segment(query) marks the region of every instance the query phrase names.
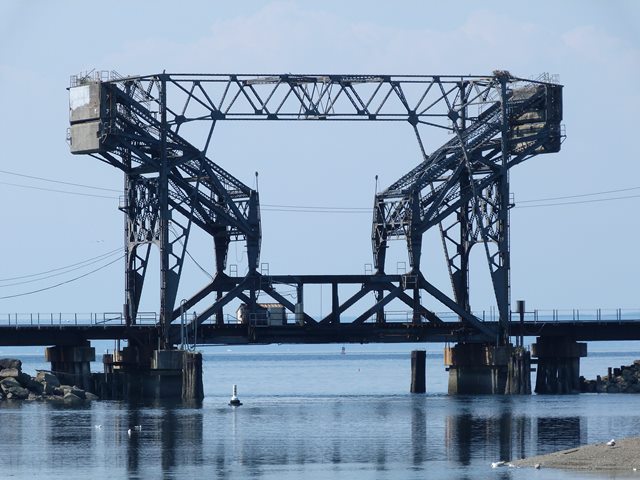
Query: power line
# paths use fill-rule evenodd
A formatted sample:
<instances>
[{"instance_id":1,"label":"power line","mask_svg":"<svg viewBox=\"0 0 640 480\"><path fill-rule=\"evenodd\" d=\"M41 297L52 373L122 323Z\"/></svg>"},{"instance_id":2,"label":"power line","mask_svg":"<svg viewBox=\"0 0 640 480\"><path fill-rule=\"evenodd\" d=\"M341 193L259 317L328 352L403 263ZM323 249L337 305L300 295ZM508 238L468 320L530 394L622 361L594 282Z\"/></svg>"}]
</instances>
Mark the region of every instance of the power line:
<instances>
[{"instance_id":1,"label":"power line","mask_svg":"<svg viewBox=\"0 0 640 480\"><path fill-rule=\"evenodd\" d=\"M116 259L104 265L84 274L79 276L54 285L31 291L18 294L3 296L0 297L0 300L25 296L53 289L63 285L65 285L86 277L103 269L124 258L124 254Z\"/></svg>"},{"instance_id":2,"label":"power line","mask_svg":"<svg viewBox=\"0 0 640 480\"><path fill-rule=\"evenodd\" d=\"M119 252L114 252L111 254L100 258L91 262L82 264L82 265L59 272L48 275L38 278L16 282L2 285L0 285L0 288L3 288L31 283L38 282L47 279L59 276L64 275L71 272L82 269L90 265L95 264L112 256L117 254Z\"/></svg>"},{"instance_id":3,"label":"power line","mask_svg":"<svg viewBox=\"0 0 640 480\"><path fill-rule=\"evenodd\" d=\"M47 182L60 184L99 190L115 192L119 193L120 190L101 187L90 185L68 182L41 177L30 175L4 170L0 170L0 173L27 178L34 179Z\"/></svg>"},{"instance_id":4,"label":"power line","mask_svg":"<svg viewBox=\"0 0 640 480\"><path fill-rule=\"evenodd\" d=\"M569 202L564 202L545 204L538 205L534 205L516 206L516 208L528 208L547 207L554 206L571 205L592 203L603 202L609 201L622 200L634 198L640 198L640 195L631 195L629 196L618 197L610 198L598 199L588 200Z\"/></svg>"},{"instance_id":5,"label":"power line","mask_svg":"<svg viewBox=\"0 0 640 480\"><path fill-rule=\"evenodd\" d=\"M116 199L120 197L102 195L92 194L62 190L52 189L41 187L32 186L12 183L8 182L0 182L0 184L5 185L17 187L51 192L69 194L97 198Z\"/></svg>"},{"instance_id":6,"label":"power line","mask_svg":"<svg viewBox=\"0 0 640 480\"><path fill-rule=\"evenodd\" d=\"M329 209L332 210L362 210L371 211L371 207L338 207L316 206L310 206L288 205L281 205L267 204L263 204L262 207L275 208L291 208L296 209L301 208L319 210Z\"/></svg>"},{"instance_id":7,"label":"power line","mask_svg":"<svg viewBox=\"0 0 640 480\"><path fill-rule=\"evenodd\" d=\"M521 200L516 203L530 203L556 200L578 198L591 196L602 195L612 193L618 193L628 191L636 190L640 189L640 187L631 187L629 188L619 189L613 190L590 193L573 195L568 196L554 197L540 199L528 200Z\"/></svg>"},{"instance_id":8,"label":"power line","mask_svg":"<svg viewBox=\"0 0 640 480\"><path fill-rule=\"evenodd\" d=\"M640 186L573 195L523 200L518 201L515 208L529 208L571 205L638 198L640 195L617 197L574 202L561 202L537 205L519 205L522 204L535 203L586 197L639 190ZM261 204L261 210L272 212L303 213L332 213L345 214L362 213L371 214L371 207L335 207L304 205ZM0 170L1 173L55 183L97 190L116 192L121 192L119 190L51 179L4 170ZM0 181L2 185L68 194L98 198L117 199L118 197L46 188Z\"/></svg>"},{"instance_id":9,"label":"power line","mask_svg":"<svg viewBox=\"0 0 640 480\"><path fill-rule=\"evenodd\" d=\"M97 259L102 259L108 257L121 250L121 248L118 248L95 257L94 257L78 262L62 267L52 269L37 273L19 276L0 279L0 282L18 280L26 278L31 278L37 276L44 275L49 273L67 269L73 267L90 262Z\"/></svg>"},{"instance_id":10,"label":"power line","mask_svg":"<svg viewBox=\"0 0 640 480\"><path fill-rule=\"evenodd\" d=\"M176 237L176 238L181 245L185 250L185 252L189 257L202 272L212 280L215 278L205 269L200 265L190 253L184 244L184 242L178 238L179 236L173 228L170 228L172 232Z\"/></svg>"}]
</instances>

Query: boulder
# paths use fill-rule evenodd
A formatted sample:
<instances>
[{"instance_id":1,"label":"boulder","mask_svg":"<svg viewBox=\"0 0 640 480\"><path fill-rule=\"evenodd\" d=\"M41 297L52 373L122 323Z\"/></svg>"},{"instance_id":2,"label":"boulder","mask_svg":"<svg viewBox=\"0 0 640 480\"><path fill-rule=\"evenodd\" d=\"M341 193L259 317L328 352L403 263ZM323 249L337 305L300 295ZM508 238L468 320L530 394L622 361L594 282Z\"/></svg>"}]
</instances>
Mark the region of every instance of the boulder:
<instances>
[{"instance_id":1,"label":"boulder","mask_svg":"<svg viewBox=\"0 0 640 480\"><path fill-rule=\"evenodd\" d=\"M60 387L52 387L51 390L51 395L62 397L68 392L66 392Z\"/></svg>"},{"instance_id":2,"label":"boulder","mask_svg":"<svg viewBox=\"0 0 640 480\"><path fill-rule=\"evenodd\" d=\"M5 378L12 377L16 378L17 377L21 374L20 370L16 368L7 368L0 370L0 378Z\"/></svg>"},{"instance_id":3,"label":"boulder","mask_svg":"<svg viewBox=\"0 0 640 480\"><path fill-rule=\"evenodd\" d=\"M74 394L75 395L84 400L86 397L86 392L83 390L75 386L74 386L70 389L70 393Z\"/></svg>"},{"instance_id":4,"label":"boulder","mask_svg":"<svg viewBox=\"0 0 640 480\"><path fill-rule=\"evenodd\" d=\"M52 387L59 387L60 383L57 377L50 372L42 370L39 370L36 376L36 381L42 382L46 382L48 384Z\"/></svg>"},{"instance_id":5,"label":"boulder","mask_svg":"<svg viewBox=\"0 0 640 480\"><path fill-rule=\"evenodd\" d=\"M17 378L18 382L25 388L38 395L42 395L44 392L44 384L37 381L27 374L21 373Z\"/></svg>"},{"instance_id":6,"label":"boulder","mask_svg":"<svg viewBox=\"0 0 640 480\"><path fill-rule=\"evenodd\" d=\"M0 370L15 368L21 371L22 365L22 364L21 360L17 359L7 358L4 358L0 359Z\"/></svg>"},{"instance_id":7,"label":"boulder","mask_svg":"<svg viewBox=\"0 0 640 480\"><path fill-rule=\"evenodd\" d=\"M67 392L64 396L63 398L66 404L67 403L73 404L82 403L83 399L77 396L70 392Z\"/></svg>"},{"instance_id":8,"label":"boulder","mask_svg":"<svg viewBox=\"0 0 640 480\"><path fill-rule=\"evenodd\" d=\"M88 400L92 401L94 400L98 400L99 398L98 396L94 394L89 392L85 392L85 399Z\"/></svg>"},{"instance_id":9,"label":"boulder","mask_svg":"<svg viewBox=\"0 0 640 480\"><path fill-rule=\"evenodd\" d=\"M28 398L29 391L21 386L19 382L13 377L9 377L0 381L0 387L3 391L7 399L24 399Z\"/></svg>"}]
</instances>

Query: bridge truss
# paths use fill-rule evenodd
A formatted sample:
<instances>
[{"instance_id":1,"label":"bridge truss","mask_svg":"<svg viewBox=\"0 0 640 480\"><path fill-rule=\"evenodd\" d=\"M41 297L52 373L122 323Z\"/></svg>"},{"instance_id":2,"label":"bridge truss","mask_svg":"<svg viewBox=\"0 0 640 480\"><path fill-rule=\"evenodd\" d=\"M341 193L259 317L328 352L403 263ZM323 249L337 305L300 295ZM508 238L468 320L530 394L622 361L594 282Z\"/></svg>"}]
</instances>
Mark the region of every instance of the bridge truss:
<instances>
[{"instance_id":1,"label":"bridge truss","mask_svg":"<svg viewBox=\"0 0 640 480\"><path fill-rule=\"evenodd\" d=\"M559 151L562 138L562 85L516 78L503 70L488 76L348 75L245 75L163 74L129 77L90 75L72 77L70 96L70 140L72 153L91 155L125 172L125 199L121 208L126 217L125 319L131 325L135 323L153 244L159 247L161 280L159 328L165 346L177 342L176 321L183 311L197 307L201 313L191 322L200 324L212 317L222 327L224 306L236 298L245 303L250 315L258 314L257 295L261 291L293 313L299 326L312 332L341 325L341 315L373 291L376 304L363 310L348 326L352 330L372 319L381 327L386 322L385 306L397 299L413 310L412 325L427 322L439 328L445 321L422 304L421 294L426 293L452 312L461 324L460 337L507 343L509 332L509 169L535 155ZM264 275L259 272L261 225L258 192L238 180L207 156L218 121L375 121L406 122L415 133L423 162L375 196L371 237L375 271L370 275ZM216 271L212 281L177 306L176 298L191 229L199 228L214 239ZM477 243L484 249L499 312L497 328L472 314L469 302L469 253ZM444 293L427 280L420 269L423 234L434 227L440 231L454 294ZM329 284L332 292L332 310L323 318L315 318L304 310L303 286L311 284ZM385 273L385 255L389 240L405 239L411 270L403 276ZM249 270L245 276L227 275L227 254L231 241L246 243ZM424 129L437 129L451 133L450 140L429 154L423 141ZM275 287L279 284L296 286L296 302L289 301ZM344 301L339 298L340 285L360 285L360 289ZM188 132L190 124L206 125L206 136L195 140Z\"/></svg>"}]
</instances>

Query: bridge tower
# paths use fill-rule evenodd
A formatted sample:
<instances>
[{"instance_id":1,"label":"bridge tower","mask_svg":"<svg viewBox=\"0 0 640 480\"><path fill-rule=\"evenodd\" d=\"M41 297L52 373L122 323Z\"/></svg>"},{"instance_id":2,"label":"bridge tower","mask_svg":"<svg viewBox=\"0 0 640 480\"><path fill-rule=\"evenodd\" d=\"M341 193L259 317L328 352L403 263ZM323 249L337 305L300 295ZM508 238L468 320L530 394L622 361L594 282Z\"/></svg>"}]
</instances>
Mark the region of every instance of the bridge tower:
<instances>
[{"instance_id":1,"label":"bridge tower","mask_svg":"<svg viewBox=\"0 0 640 480\"><path fill-rule=\"evenodd\" d=\"M554 83L517 78L502 70L486 76L406 75L214 75L160 74L130 77L97 74L73 76L70 91L71 153L91 155L125 172L125 194L121 209L125 213L126 261L125 316L129 325L135 323L153 244L160 249L160 335L162 349L177 344L179 328L175 323L183 311L198 307L199 315L191 322L195 326L212 317L222 324L224 306L236 298L246 304L250 315L256 315L259 290L295 314L299 324L311 329L331 328L340 322L340 314L370 292L375 292L375 303L352 322L359 326L373 318L378 325L386 323L385 306L397 299L412 308L412 323L440 324L444 321L424 305L423 296L433 299L461 320L457 358L472 358L475 354L462 352L470 342L508 350L510 311L509 212L510 206L509 169L538 154L557 152L561 144L562 86ZM217 122L228 121L406 121L418 140L418 165L375 196L371 238L375 272L368 276L287 276L299 295L295 303L288 300L274 286L274 278L259 272L261 230L258 194L207 157ZM191 229L199 228L213 238L216 270L213 280L177 307L176 297ZM469 297L469 253L475 244L484 249L499 315L497 330L472 313ZM440 231L453 292L448 294L435 287L421 269L423 234L434 227ZM330 316L316 320L303 308L304 283L330 283L334 305ZM386 250L391 240L405 239L410 267L408 274L391 276L385 272ZM234 240L246 243L249 267L245 276L230 276L226 270L228 247ZM432 150L422 141L425 128L451 134L441 147ZM360 282L363 289L340 304L339 284ZM188 135L190 125L197 122L207 132L204 139ZM463 364L451 364L450 373L460 376ZM503 364L485 367L504 373ZM213 294L215 300L207 306L200 306Z\"/></svg>"}]
</instances>

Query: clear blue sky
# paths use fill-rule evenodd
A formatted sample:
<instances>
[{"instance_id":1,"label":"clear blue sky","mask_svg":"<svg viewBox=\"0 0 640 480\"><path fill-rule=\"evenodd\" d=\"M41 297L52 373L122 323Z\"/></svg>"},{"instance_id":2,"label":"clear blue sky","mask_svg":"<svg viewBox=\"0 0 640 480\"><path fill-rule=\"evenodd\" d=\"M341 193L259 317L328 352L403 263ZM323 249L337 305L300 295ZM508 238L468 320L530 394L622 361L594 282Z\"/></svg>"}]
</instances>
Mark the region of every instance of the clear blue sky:
<instances>
[{"instance_id":1,"label":"clear blue sky","mask_svg":"<svg viewBox=\"0 0 640 480\"><path fill-rule=\"evenodd\" d=\"M66 141L69 75L95 68L130 74L166 72L236 72L486 74L500 67L526 79L544 72L558 74L565 87L564 121L568 137L559 154L539 156L512 170L511 179L516 202L633 188L637 190L572 199L577 201L630 196L626 199L578 204L512 209L512 299L526 298L531 308L617 307L638 308L639 229L636 211L640 203L640 167L636 143L637 112L640 106L640 6L637 2L555 1L521 2L474 1L444 2L267 2L156 1L152 2L21 1L5 0L0 5L0 134L2 142L0 170L110 189L121 189L122 174L90 157L70 155ZM370 207L377 173L384 187L420 161L418 148L409 125L223 124L211 152L214 160L249 185L259 170L262 204ZM85 272L103 263L37 282L6 286L33 279L5 280L69 265L122 247L123 225L116 192L83 189L0 172L1 225L0 297L41 288ZM336 215L264 211L262 261L269 263L271 273L360 273L371 260L369 213ZM121 311L123 299L123 264L118 262L94 275L66 286L29 296L0 300L0 312ZM439 241L426 237L422 268L433 282L447 289L448 281ZM478 310L493 304L481 250L476 249L472 279L472 304ZM213 267L211 241L196 237L188 249L204 266ZM207 282L207 277L191 264L180 295L188 295ZM388 266L406 260L404 245L398 242L390 252ZM80 196L26 188L9 184L80 192L116 198ZM243 266L243 245L232 245L228 261ZM149 288L157 288L157 271L150 272ZM319 292L309 292L308 302L318 302ZM142 308L156 309L153 297Z\"/></svg>"}]
</instances>

